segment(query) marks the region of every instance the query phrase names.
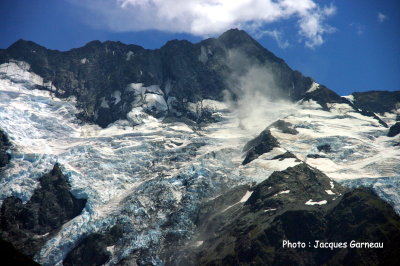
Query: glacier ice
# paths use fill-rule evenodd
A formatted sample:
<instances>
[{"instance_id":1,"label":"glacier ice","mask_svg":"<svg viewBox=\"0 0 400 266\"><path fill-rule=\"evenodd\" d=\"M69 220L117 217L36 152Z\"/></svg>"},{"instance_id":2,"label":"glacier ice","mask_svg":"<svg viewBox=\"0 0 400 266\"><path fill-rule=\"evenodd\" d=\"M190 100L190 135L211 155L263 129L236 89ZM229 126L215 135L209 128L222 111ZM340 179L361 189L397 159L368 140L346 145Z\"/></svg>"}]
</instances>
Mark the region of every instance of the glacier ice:
<instances>
[{"instance_id":1,"label":"glacier ice","mask_svg":"<svg viewBox=\"0 0 400 266\"><path fill-rule=\"evenodd\" d=\"M194 227L193 216L202 201L217 195L226 189L238 184L264 181L273 171L282 170L301 162L294 158L288 158L280 161L272 159L288 150L312 166L324 171L329 177L350 186L371 186L384 198L393 204L398 212L400 206L399 183L400 169L399 165L400 151L394 146L395 140L385 137L385 129L376 124L374 119L357 114L345 106L332 106L331 112L325 111L314 101L300 102L296 105L277 102L268 103L268 108L252 112L255 116L245 117L224 103L205 99L201 104L221 117L219 122L210 124L199 131L194 131L187 125L179 122L167 123L148 114L148 107L164 113L173 100L170 96L166 102L162 90L156 85L146 87L139 83L132 83L126 88L135 94L134 107L128 114L125 120L119 120L105 128L83 123L74 116L79 112L73 99L61 100L48 91L38 90L36 86L43 86L43 79L29 71L29 65L22 62L11 62L0 66L0 128L6 132L14 145L11 163L6 168L0 181L0 201L12 195L27 201L38 184L38 178L53 167L54 163L59 162L71 185L75 197L88 199L83 213L67 223L45 245L34 259L45 265L55 265L61 262L65 255L82 239L91 233L106 230L117 224L123 224L126 235L114 245L110 265L141 249L149 249L148 264L162 264L158 255L167 233L188 239ZM278 140L281 147L261 156L247 165L242 166L242 149L245 143L256 136L271 123L280 118L291 123L300 133L296 135L286 134L272 127L271 132ZM330 144L332 152L324 152L325 158L307 158L307 154L319 152L318 145ZM117 104L121 93L116 91L110 96Z\"/></svg>"}]
</instances>

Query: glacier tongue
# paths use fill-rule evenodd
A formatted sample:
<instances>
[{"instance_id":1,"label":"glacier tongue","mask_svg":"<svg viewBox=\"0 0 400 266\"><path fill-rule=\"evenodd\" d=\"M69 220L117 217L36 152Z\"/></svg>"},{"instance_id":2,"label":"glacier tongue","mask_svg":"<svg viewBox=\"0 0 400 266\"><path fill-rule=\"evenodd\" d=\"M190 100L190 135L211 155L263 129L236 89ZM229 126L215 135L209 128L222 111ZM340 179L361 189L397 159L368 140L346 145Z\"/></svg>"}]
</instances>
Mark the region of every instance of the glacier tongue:
<instances>
[{"instance_id":1,"label":"glacier tongue","mask_svg":"<svg viewBox=\"0 0 400 266\"><path fill-rule=\"evenodd\" d=\"M0 201L11 195L27 201L38 184L37 179L59 162L72 187L72 192L77 198L87 198L87 204L82 214L65 224L56 235L51 238L34 259L43 265L53 265L61 263L66 254L82 239L91 233L106 230L117 224L124 225L124 238L114 245L110 264L116 263L130 254L143 249L149 249L148 264L162 264L158 255L168 233L187 239L194 227L194 215L201 201L214 196L226 189L238 184L263 181L274 171L279 171L300 163L296 158L272 159L289 151L312 166L318 168L337 181L358 179L357 184L374 187L385 198L394 204L399 213L399 188L389 185L400 177L400 151L394 144L396 140L385 137L386 131L373 119L356 113L347 105L331 105L331 112L323 111L317 103L310 101L295 105L279 102L269 102L247 117L241 112L232 111L223 103L208 101L203 102L221 117L220 122L211 124L200 130L194 130L182 122L165 123L143 112L143 107L135 107L128 115L126 120L120 120L104 129L95 125L83 124L74 117L78 111L73 100L61 100L48 92L34 89L44 81L38 76L29 72L29 67L19 62L0 65L0 128L6 132L14 146L11 163L3 172L4 177L0 179ZM245 143L260 133L263 129L276 120L282 118L293 125L300 134L294 135L284 133L272 127L271 132L279 141L280 147L260 156L249 164L242 166L242 149ZM148 89L152 97L158 97L160 93L156 87L145 88L140 84L131 84L132 89L144 94ZM372 185L362 178L378 178L385 177ZM320 150L324 146L329 145L330 149ZM311 153L319 156L309 157Z\"/></svg>"}]
</instances>

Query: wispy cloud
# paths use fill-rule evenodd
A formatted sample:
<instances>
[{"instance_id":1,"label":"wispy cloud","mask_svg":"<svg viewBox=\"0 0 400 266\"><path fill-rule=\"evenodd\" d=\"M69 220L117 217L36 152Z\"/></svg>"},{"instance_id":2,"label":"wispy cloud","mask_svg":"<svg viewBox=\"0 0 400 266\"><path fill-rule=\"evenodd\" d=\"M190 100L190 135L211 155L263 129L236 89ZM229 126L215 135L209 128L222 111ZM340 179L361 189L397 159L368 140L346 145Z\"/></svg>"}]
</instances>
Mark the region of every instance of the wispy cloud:
<instances>
[{"instance_id":1,"label":"wispy cloud","mask_svg":"<svg viewBox=\"0 0 400 266\"><path fill-rule=\"evenodd\" d=\"M277 43L280 48L284 49L290 46L289 41L284 39L281 31L274 29L276 30L260 30L255 32L255 34L254 34L256 39L259 39L265 36L268 36L274 39Z\"/></svg>"},{"instance_id":2,"label":"wispy cloud","mask_svg":"<svg viewBox=\"0 0 400 266\"><path fill-rule=\"evenodd\" d=\"M350 26L351 27L355 29L357 35L361 35L363 34L365 30L365 26L359 23L353 22L355 23L351 23Z\"/></svg>"},{"instance_id":3,"label":"wispy cloud","mask_svg":"<svg viewBox=\"0 0 400 266\"><path fill-rule=\"evenodd\" d=\"M377 17L378 22L381 23L382 23L388 18L385 14L378 12Z\"/></svg>"},{"instance_id":4,"label":"wispy cloud","mask_svg":"<svg viewBox=\"0 0 400 266\"><path fill-rule=\"evenodd\" d=\"M320 45L324 43L323 35L327 33L333 33L336 29L328 25L324 24L324 20L328 17L334 15L336 12L336 8L332 5L328 7L321 8L317 6L314 10L305 16L302 16L299 22L300 33L305 39L305 43L307 47L313 48Z\"/></svg>"},{"instance_id":5,"label":"wispy cloud","mask_svg":"<svg viewBox=\"0 0 400 266\"><path fill-rule=\"evenodd\" d=\"M313 0L194 0L67 0L75 4L86 8L98 16L90 22L98 27L105 27L114 31L137 31L154 29L163 31L187 33L199 36L210 36L218 34L235 27L245 29L253 28L256 24L261 30L265 25L293 18L298 22L294 25L306 46L315 47L323 43L325 34L333 32L334 28L324 23L327 18L335 14L336 9L333 5L325 7L320 6ZM278 40L281 36L276 32L272 32L271 36ZM282 42L284 48L286 42Z\"/></svg>"}]
</instances>

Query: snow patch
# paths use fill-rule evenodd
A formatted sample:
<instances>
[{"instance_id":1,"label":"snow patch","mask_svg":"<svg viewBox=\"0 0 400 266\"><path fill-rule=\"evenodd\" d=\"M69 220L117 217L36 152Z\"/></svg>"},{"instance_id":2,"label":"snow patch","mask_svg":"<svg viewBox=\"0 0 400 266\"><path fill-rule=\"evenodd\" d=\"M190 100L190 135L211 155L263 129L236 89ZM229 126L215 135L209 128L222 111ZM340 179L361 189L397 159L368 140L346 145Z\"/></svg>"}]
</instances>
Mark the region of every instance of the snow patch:
<instances>
[{"instance_id":1,"label":"snow patch","mask_svg":"<svg viewBox=\"0 0 400 266\"><path fill-rule=\"evenodd\" d=\"M195 247L198 247L202 245L204 241L196 241L194 244Z\"/></svg>"},{"instance_id":2,"label":"snow patch","mask_svg":"<svg viewBox=\"0 0 400 266\"><path fill-rule=\"evenodd\" d=\"M335 195L335 193L331 190L325 190L326 193L330 195Z\"/></svg>"},{"instance_id":3,"label":"snow patch","mask_svg":"<svg viewBox=\"0 0 400 266\"><path fill-rule=\"evenodd\" d=\"M308 89L306 93L309 93L315 91L319 88L320 84L319 84L315 82L313 82L309 89Z\"/></svg>"},{"instance_id":4,"label":"snow patch","mask_svg":"<svg viewBox=\"0 0 400 266\"><path fill-rule=\"evenodd\" d=\"M80 60L81 64L86 64L88 61L88 59L86 58L84 58Z\"/></svg>"},{"instance_id":5,"label":"snow patch","mask_svg":"<svg viewBox=\"0 0 400 266\"><path fill-rule=\"evenodd\" d=\"M346 96L342 96L342 97L347 99L348 100L352 103L354 103L354 96L352 95L348 95Z\"/></svg>"},{"instance_id":6,"label":"snow patch","mask_svg":"<svg viewBox=\"0 0 400 266\"><path fill-rule=\"evenodd\" d=\"M126 54L126 61L130 61L133 56L134 56L134 52L130 51L129 50Z\"/></svg>"},{"instance_id":7,"label":"snow patch","mask_svg":"<svg viewBox=\"0 0 400 266\"><path fill-rule=\"evenodd\" d=\"M253 193L253 191L247 191L244 196L243 196L239 202L242 203L247 201Z\"/></svg>"},{"instance_id":8,"label":"snow patch","mask_svg":"<svg viewBox=\"0 0 400 266\"><path fill-rule=\"evenodd\" d=\"M121 101L121 92L118 90L117 90L113 92L112 97L112 98L116 99L115 100L114 104L116 105L117 104Z\"/></svg>"},{"instance_id":9,"label":"snow patch","mask_svg":"<svg viewBox=\"0 0 400 266\"><path fill-rule=\"evenodd\" d=\"M272 196L277 196L282 194L286 194L290 193L290 190L287 190L279 192L276 194Z\"/></svg>"},{"instance_id":10,"label":"snow patch","mask_svg":"<svg viewBox=\"0 0 400 266\"><path fill-rule=\"evenodd\" d=\"M316 202L311 199L309 200L304 204L307 205L325 205L327 202L327 200L324 200Z\"/></svg>"}]
</instances>

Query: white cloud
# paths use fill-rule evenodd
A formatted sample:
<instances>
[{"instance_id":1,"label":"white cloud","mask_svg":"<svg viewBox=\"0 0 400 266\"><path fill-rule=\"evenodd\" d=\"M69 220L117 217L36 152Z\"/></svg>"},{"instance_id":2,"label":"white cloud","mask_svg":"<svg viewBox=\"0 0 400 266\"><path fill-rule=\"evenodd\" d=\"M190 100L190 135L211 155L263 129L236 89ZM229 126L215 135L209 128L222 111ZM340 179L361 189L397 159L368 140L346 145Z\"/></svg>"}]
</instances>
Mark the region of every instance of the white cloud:
<instances>
[{"instance_id":1,"label":"white cloud","mask_svg":"<svg viewBox=\"0 0 400 266\"><path fill-rule=\"evenodd\" d=\"M301 18L299 23L300 29L300 33L305 39L305 43L307 47L313 48L320 45L324 43L323 35L327 33L333 33L336 29L332 27L323 23L326 17L334 15L336 12L336 7L332 6L321 8L317 7L313 12Z\"/></svg>"},{"instance_id":2,"label":"white cloud","mask_svg":"<svg viewBox=\"0 0 400 266\"><path fill-rule=\"evenodd\" d=\"M277 43L280 48L284 49L290 46L289 41L284 39L283 40L283 36L282 32L275 29L276 30L263 30L255 32L255 38L257 38L258 39L263 37L264 36L268 36L273 38Z\"/></svg>"},{"instance_id":3,"label":"white cloud","mask_svg":"<svg viewBox=\"0 0 400 266\"><path fill-rule=\"evenodd\" d=\"M379 23L383 23L388 17L382 13L378 12L377 17Z\"/></svg>"},{"instance_id":4,"label":"white cloud","mask_svg":"<svg viewBox=\"0 0 400 266\"><path fill-rule=\"evenodd\" d=\"M155 29L163 31L187 33L199 36L211 36L219 34L231 28L254 29L255 25L260 29L268 24L293 18L298 21L296 27L305 44L309 47L314 47L320 45L324 42L324 35L332 32L333 28L324 23L326 18L335 14L336 8L332 5L328 7L321 7L313 0L68 0L73 3L87 8L98 16L90 22L98 27L106 27L114 31L135 31Z\"/></svg>"}]
</instances>

